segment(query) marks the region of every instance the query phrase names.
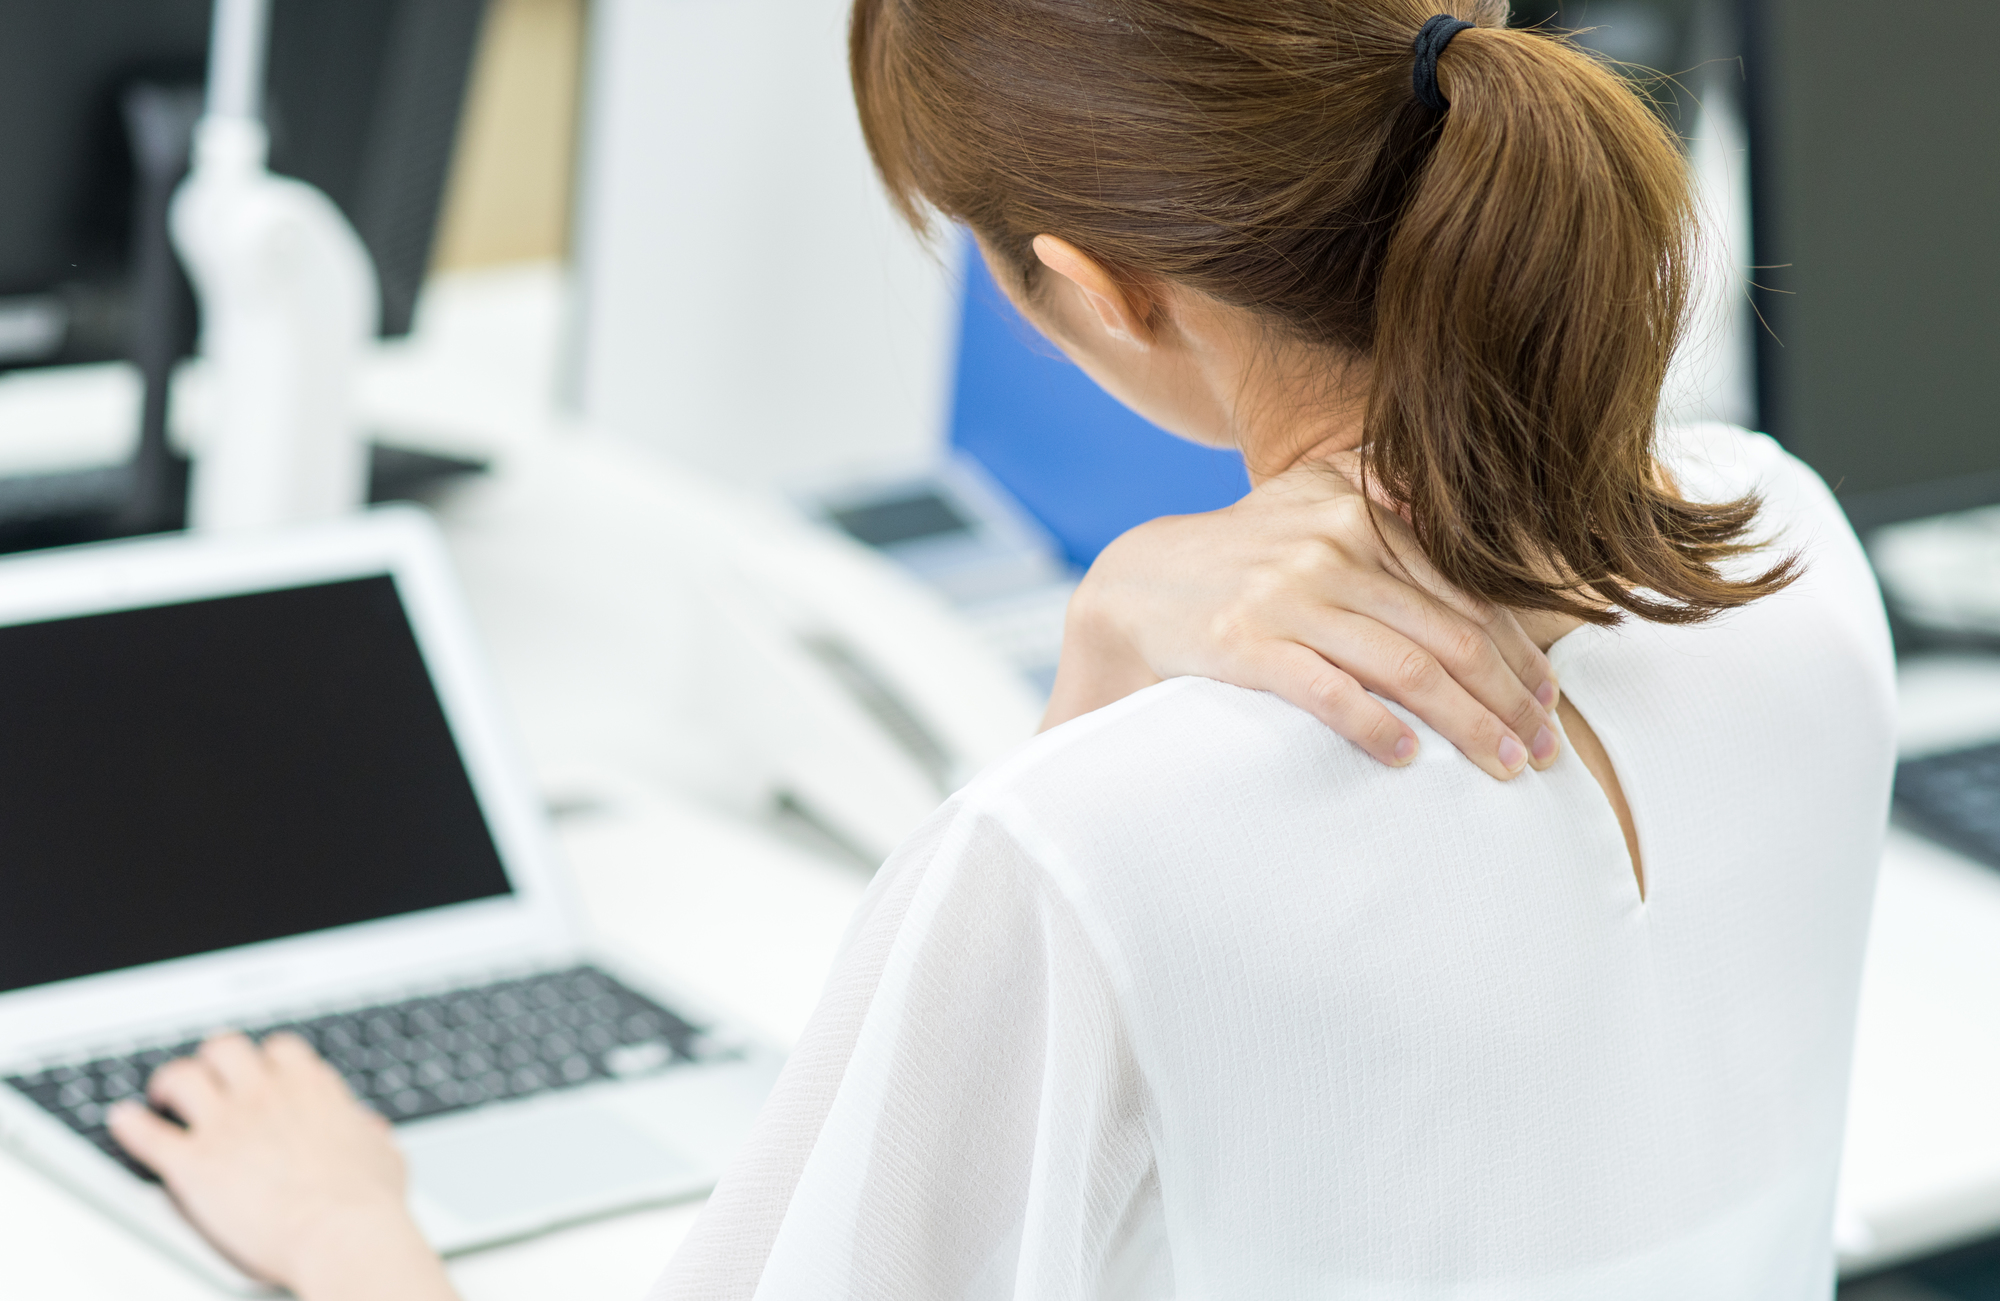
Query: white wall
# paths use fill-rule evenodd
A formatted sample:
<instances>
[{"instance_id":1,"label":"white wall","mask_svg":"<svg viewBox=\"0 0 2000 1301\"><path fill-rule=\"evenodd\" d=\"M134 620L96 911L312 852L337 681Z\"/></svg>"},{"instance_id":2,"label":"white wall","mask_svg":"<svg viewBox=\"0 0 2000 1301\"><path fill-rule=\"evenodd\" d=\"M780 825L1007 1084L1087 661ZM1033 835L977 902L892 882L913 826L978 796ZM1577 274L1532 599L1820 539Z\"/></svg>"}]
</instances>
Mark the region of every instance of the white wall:
<instances>
[{"instance_id":1,"label":"white wall","mask_svg":"<svg viewBox=\"0 0 2000 1301\"><path fill-rule=\"evenodd\" d=\"M942 443L956 325L956 293L945 270L896 222L869 166L848 88L845 59L846 0L595 0L576 229L579 277L571 401L591 422L637 436L693 465L744 483L782 482L848 465L922 455Z\"/></svg>"},{"instance_id":2,"label":"white wall","mask_svg":"<svg viewBox=\"0 0 2000 1301\"><path fill-rule=\"evenodd\" d=\"M1688 334L1672 364L1661 396L1662 419L1669 422L1716 420L1748 425L1755 414L1755 330L1759 328L1750 298L1751 203L1747 132L1737 96L1725 78L1712 78L1700 91L1701 106L1690 141L1689 158L1702 230L1694 270L1695 291Z\"/></svg>"}]
</instances>

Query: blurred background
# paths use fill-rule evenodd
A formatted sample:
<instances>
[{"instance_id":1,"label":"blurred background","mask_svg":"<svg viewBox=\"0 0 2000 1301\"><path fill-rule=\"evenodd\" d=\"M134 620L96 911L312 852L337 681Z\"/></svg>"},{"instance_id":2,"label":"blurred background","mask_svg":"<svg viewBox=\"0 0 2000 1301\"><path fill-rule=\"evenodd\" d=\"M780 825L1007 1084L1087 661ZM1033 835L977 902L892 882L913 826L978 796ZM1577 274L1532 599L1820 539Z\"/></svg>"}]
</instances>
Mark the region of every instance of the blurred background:
<instances>
[{"instance_id":1,"label":"blurred background","mask_svg":"<svg viewBox=\"0 0 2000 1301\"><path fill-rule=\"evenodd\" d=\"M880 534L952 513L850 514L931 474L959 513L954 479L979 480L983 509L1007 512L1071 574L1123 528L1162 512L1212 508L1243 491L1233 457L1173 443L1099 394L1016 321L960 242L918 248L877 195L847 100L839 3L788 0L745 6L628 0L278 0L271 81L274 170L311 180L342 205L373 255L383 286L383 337L407 336L425 283L539 283L554 334L550 401L714 475L846 512L890 548L918 539ZM1964 6L1919 4L1888 23L1861 6L1768 0L1520 0L1514 23L1565 26L1641 80L1687 145L1708 224L1698 322L1667 392L1666 419L1721 419L1769 431L1822 472L1863 529L2000 502L2000 450L1989 417L1999 276L1988 228L2000 190L1992 77L1943 65L1935 42ZM147 172L132 148L132 87L199 89L205 54L204 0L85 0L60 8L6 6L7 199L0 207L0 365L14 372L130 359ZM1907 632L1976 633L1975 593L1949 594L1911 574ZM184 288L168 348L191 356L198 324ZM0 493L0 531L35 513ZM53 437L43 459L103 454Z\"/></svg>"},{"instance_id":2,"label":"blurred background","mask_svg":"<svg viewBox=\"0 0 2000 1301\"><path fill-rule=\"evenodd\" d=\"M337 203L368 249L382 291L379 330L358 382L376 497L425 500L446 522L525 739L557 815L603 802L620 782L650 784L832 860L866 865L971 768L1022 729L1051 681L1068 591L1105 543L1140 520L1225 505L1248 487L1234 456L1176 442L1107 399L1014 316L960 238L919 245L877 192L847 94L843 0L275 0L268 88L273 170L313 182ZM1645 86L1686 147L1704 218L1697 322L1668 385L1664 421L1723 420L1768 432L1822 473L1869 544L1892 609L1905 689L1904 866L1885 868L1838 1244L1856 1301L2000 1297L2000 757L2000 230L2000 75L1973 43L1992 13L1968 0L1518 0L1513 22L1567 27ZM206 0L0 0L0 505L0 548L16 550L176 526L187 457L199 455L210 410L195 302L164 238L166 202L185 171L209 38ZM749 614L713 594L746 581L765 594Z\"/></svg>"}]
</instances>

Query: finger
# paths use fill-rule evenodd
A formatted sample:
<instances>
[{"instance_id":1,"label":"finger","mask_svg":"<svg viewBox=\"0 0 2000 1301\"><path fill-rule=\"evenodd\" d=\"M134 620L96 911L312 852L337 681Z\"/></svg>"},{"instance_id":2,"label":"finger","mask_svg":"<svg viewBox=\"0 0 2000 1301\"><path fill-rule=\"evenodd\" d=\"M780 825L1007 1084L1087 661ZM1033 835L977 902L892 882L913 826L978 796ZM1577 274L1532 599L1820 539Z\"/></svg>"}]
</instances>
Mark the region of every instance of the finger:
<instances>
[{"instance_id":1,"label":"finger","mask_svg":"<svg viewBox=\"0 0 2000 1301\"><path fill-rule=\"evenodd\" d=\"M1374 618L1428 652L1468 695L1494 715L1525 749L1533 766L1543 770L1555 761L1559 751L1559 731L1503 649L1500 635L1512 634L1516 647L1532 648L1511 618L1488 625L1479 624L1416 588L1385 575L1351 584L1342 596L1350 612ZM1428 700L1422 704L1393 690L1384 692L1462 748L1486 743L1484 734L1461 732L1462 722L1430 716ZM1333 653L1342 643L1320 646L1318 637L1307 641L1338 664L1347 652ZM1445 699L1457 705L1455 695Z\"/></svg>"},{"instance_id":2,"label":"finger","mask_svg":"<svg viewBox=\"0 0 2000 1301\"><path fill-rule=\"evenodd\" d=\"M1508 666L1509 670L1539 706L1545 719L1553 719L1561 691L1559 677L1546 654L1525 631L1512 611L1447 587L1441 595L1427 586L1423 590L1459 615L1482 628ZM1513 718L1509 721L1519 728L1527 726L1523 719Z\"/></svg>"},{"instance_id":3,"label":"finger","mask_svg":"<svg viewBox=\"0 0 2000 1301\"><path fill-rule=\"evenodd\" d=\"M1416 587L1473 622L1486 625L1506 613L1501 607L1464 591L1441 574L1424 554L1407 522L1391 512L1378 511L1376 517L1380 522L1380 537L1387 550L1377 557L1380 567L1391 576Z\"/></svg>"},{"instance_id":4,"label":"finger","mask_svg":"<svg viewBox=\"0 0 2000 1301\"><path fill-rule=\"evenodd\" d=\"M263 1042L263 1049L274 1073L279 1079L347 1100L353 1096L343 1076L301 1036L289 1030L269 1035Z\"/></svg>"},{"instance_id":5,"label":"finger","mask_svg":"<svg viewBox=\"0 0 2000 1301\"><path fill-rule=\"evenodd\" d=\"M1529 752L1516 733L1460 685L1435 655L1379 620L1342 610L1325 610L1316 640L1338 648L1337 666L1365 688L1400 704L1430 725L1486 773L1504 781L1518 774L1528 763Z\"/></svg>"},{"instance_id":6,"label":"finger","mask_svg":"<svg viewBox=\"0 0 2000 1301\"><path fill-rule=\"evenodd\" d=\"M1334 545L1333 552L1351 557L1338 576L1341 606L1320 608L1321 632L1296 639L1312 646L1331 662L1353 673L1357 657L1346 637L1355 625L1339 617L1345 610L1371 616L1423 649L1429 657L1410 654L1408 647L1377 645L1376 654L1394 650L1397 663L1373 665L1364 685L1411 709L1489 773L1503 778L1517 771L1522 761L1544 769L1558 758L1560 733L1540 699L1555 700L1554 685L1544 657L1522 633L1517 622L1499 608L1462 593L1444 581L1420 551L1406 522L1379 507L1366 518L1372 544L1359 553L1372 559L1372 570L1352 568L1353 549ZM1442 665L1463 691L1439 692L1430 681L1432 661ZM1466 710L1463 694L1469 694L1491 717ZM1343 631L1328 635L1323 628L1336 621Z\"/></svg>"},{"instance_id":7,"label":"finger","mask_svg":"<svg viewBox=\"0 0 2000 1301\"><path fill-rule=\"evenodd\" d=\"M1379 701L1370 696L1353 677L1307 647L1293 642L1271 643L1243 669L1241 686L1272 692L1308 713L1391 768L1406 765L1416 757L1419 743L1414 732Z\"/></svg>"},{"instance_id":8,"label":"finger","mask_svg":"<svg viewBox=\"0 0 2000 1301\"><path fill-rule=\"evenodd\" d=\"M1420 589L1470 621L1488 627L1501 623L1507 629L1503 651L1530 692L1548 709L1554 709L1554 696L1542 701L1544 683L1553 683L1553 670L1540 650L1519 629L1518 622L1504 608L1465 592L1444 578L1424 555L1408 522L1395 512L1375 504L1368 517L1374 545L1366 551L1385 574ZM1503 639L1496 629L1496 642Z\"/></svg>"},{"instance_id":9,"label":"finger","mask_svg":"<svg viewBox=\"0 0 2000 1301\"><path fill-rule=\"evenodd\" d=\"M117 1142L139 1162L163 1177L171 1179L194 1141L184 1129L166 1120L136 1101L127 1100L114 1105L107 1114L108 1129Z\"/></svg>"},{"instance_id":10,"label":"finger","mask_svg":"<svg viewBox=\"0 0 2000 1301\"><path fill-rule=\"evenodd\" d=\"M177 1059L164 1064L155 1071L147 1087L147 1096L156 1104L190 1124L200 1123L213 1115L224 1102L222 1082L201 1058L190 1056Z\"/></svg>"},{"instance_id":11,"label":"finger","mask_svg":"<svg viewBox=\"0 0 2000 1301\"><path fill-rule=\"evenodd\" d=\"M1512 611L1446 586L1441 591L1432 586L1427 575L1422 589L1458 614L1483 628L1509 665L1510 669L1548 715L1552 716L1560 696L1560 684L1553 666L1546 655L1525 632Z\"/></svg>"},{"instance_id":12,"label":"finger","mask_svg":"<svg viewBox=\"0 0 2000 1301\"><path fill-rule=\"evenodd\" d=\"M225 1091L240 1092L254 1089L265 1083L268 1077L267 1066L257 1046L241 1033L227 1032L214 1035L204 1041L196 1055L219 1078Z\"/></svg>"},{"instance_id":13,"label":"finger","mask_svg":"<svg viewBox=\"0 0 2000 1301\"><path fill-rule=\"evenodd\" d=\"M1400 596L1394 607L1403 617L1393 621L1399 630L1441 658L1467 688L1528 742L1532 763L1541 768L1554 761L1560 739L1551 716L1559 691L1551 665L1508 610L1465 593L1445 580L1424 556L1407 522L1393 511L1351 493L1334 504L1350 516L1328 524L1326 552L1309 553L1319 565L1338 557L1330 578L1343 594L1342 606L1383 617L1382 611L1368 611L1351 599L1362 580L1354 561L1365 557L1381 580L1373 586L1377 597ZM1507 683L1493 663L1489 648L1515 680ZM1356 501L1363 501L1364 516L1351 516ZM1473 626L1484 631L1483 644L1472 636ZM1325 523L1326 504L1315 507Z\"/></svg>"},{"instance_id":14,"label":"finger","mask_svg":"<svg viewBox=\"0 0 2000 1301\"><path fill-rule=\"evenodd\" d=\"M274 1069L282 1073L300 1073L325 1064L324 1060L302 1036L292 1031L279 1031L269 1035L262 1041L262 1048Z\"/></svg>"},{"instance_id":15,"label":"finger","mask_svg":"<svg viewBox=\"0 0 2000 1301\"><path fill-rule=\"evenodd\" d=\"M1423 554L1406 522L1392 513L1383 512L1382 535L1389 548L1383 572L1402 578L1467 619L1485 628L1517 677L1547 714L1552 715L1560 696L1560 682L1546 655L1524 632L1511 611L1466 593L1443 578Z\"/></svg>"},{"instance_id":16,"label":"finger","mask_svg":"<svg viewBox=\"0 0 2000 1301\"><path fill-rule=\"evenodd\" d=\"M1561 693L1560 682L1552 663L1524 630L1513 612L1493 606L1493 618L1484 625L1517 677L1531 692L1547 715L1553 716Z\"/></svg>"},{"instance_id":17,"label":"finger","mask_svg":"<svg viewBox=\"0 0 2000 1301\"><path fill-rule=\"evenodd\" d=\"M1415 639L1443 661L1454 678L1526 744L1533 768L1546 771L1560 755L1562 733L1554 721L1562 688L1552 665L1508 610L1486 606L1484 621L1455 611L1439 626Z\"/></svg>"}]
</instances>

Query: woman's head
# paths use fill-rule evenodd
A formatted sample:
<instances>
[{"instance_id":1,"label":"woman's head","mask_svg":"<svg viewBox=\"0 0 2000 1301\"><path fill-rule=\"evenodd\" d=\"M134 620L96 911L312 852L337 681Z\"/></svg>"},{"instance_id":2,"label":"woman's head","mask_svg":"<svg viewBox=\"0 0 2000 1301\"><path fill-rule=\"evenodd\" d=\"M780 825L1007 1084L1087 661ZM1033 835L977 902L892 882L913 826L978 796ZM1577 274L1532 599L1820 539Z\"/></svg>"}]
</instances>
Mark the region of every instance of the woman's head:
<instances>
[{"instance_id":1,"label":"woman's head","mask_svg":"<svg viewBox=\"0 0 2000 1301\"><path fill-rule=\"evenodd\" d=\"M1476 27L1458 33L1435 65L1445 111L1420 103L1413 89L1414 41L1440 0L855 0L850 57L864 132L891 194L918 225L932 208L969 226L1012 295L1032 305L1073 252L1121 288L1140 325L1164 306L1211 301L1260 322L1276 355L1319 357L1329 377L1361 378L1367 473L1405 512L1432 563L1461 589L1505 605L1609 618L1575 594L1583 589L1647 618L1686 621L1747 601L1782 585L1783 567L1750 582L1728 582L1715 566L1740 550L1757 503L1684 502L1661 477L1653 455L1654 408L1684 317L1692 208L1674 139L1620 76L1558 36L1507 29L1499 0L1452 6ZM1145 411L1151 391L1118 394Z\"/></svg>"}]
</instances>

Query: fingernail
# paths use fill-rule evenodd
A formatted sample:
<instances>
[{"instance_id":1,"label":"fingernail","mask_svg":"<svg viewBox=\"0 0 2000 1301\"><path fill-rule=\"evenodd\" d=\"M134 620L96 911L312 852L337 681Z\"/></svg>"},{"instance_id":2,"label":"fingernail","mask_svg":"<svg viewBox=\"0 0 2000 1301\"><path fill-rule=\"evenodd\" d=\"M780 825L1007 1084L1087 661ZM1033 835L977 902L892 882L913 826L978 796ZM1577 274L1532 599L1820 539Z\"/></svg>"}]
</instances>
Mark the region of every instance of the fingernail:
<instances>
[{"instance_id":1,"label":"fingernail","mask_svg":"<svg viewBox=\"0 0 2000 1301\"><path fill-rule=\"evenodd\" d=\"M1531 744L1531 750L1537 762L1548 762L1554 758L1557 750L1557 742L1552 730L1545 725L1538 729Z\"/></svg>"},{"instance_id":2,"label":"fingernail","mask_svg":"<svg viewBox=\"0 0 2000 1301\"><path fill-rule=\"evenodd\" d=\"M1498 745L1498 757L1504 768L1511 772L1516 771L1524 765L1527 759L1527 753L1513 736L1503 736Z\"/></svg>"},{"instance_id":3,"label":"fingernail","mask_svg":"<svg viewBox=\"0 0 2000 1301\"><path fill-rule=\"evenodd\" d=\"M1418 742L1414 736L1406 734L1398 739L1393 748L1393 755L1398 764L1407 763L1415 757L1418 749Z\"/></svg>"},{"instance_id":4,"label":"fingernail","mask_svg":"<svg viewBox=\"0 0 2000 1301\"><path fill-rule=\"evenodd\" d=\"M1553 680L1544 682L1534 693L1535 698L1544 710L1554 709L1558 694L1557 687Z\"/></svg>"}]
</instances>

